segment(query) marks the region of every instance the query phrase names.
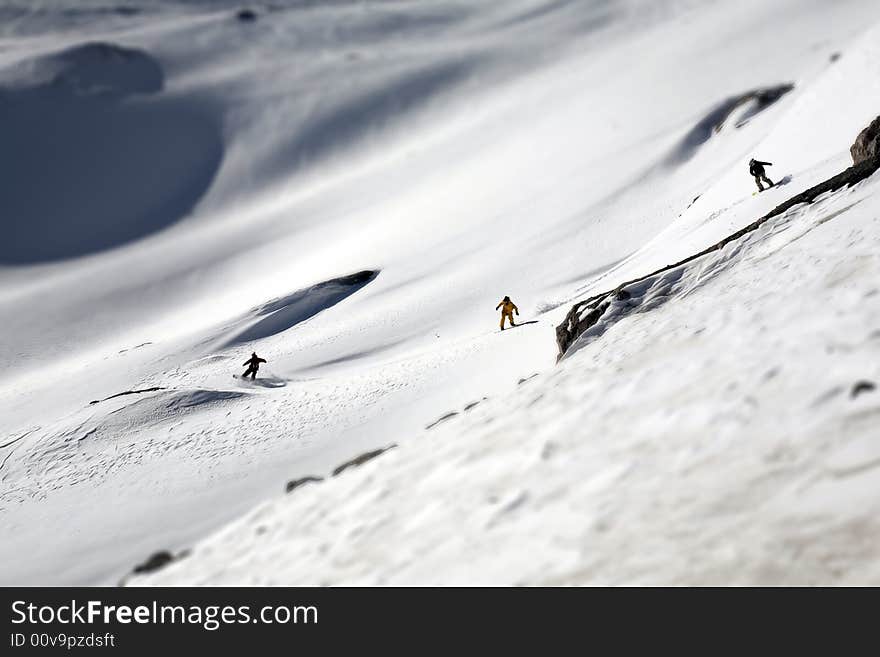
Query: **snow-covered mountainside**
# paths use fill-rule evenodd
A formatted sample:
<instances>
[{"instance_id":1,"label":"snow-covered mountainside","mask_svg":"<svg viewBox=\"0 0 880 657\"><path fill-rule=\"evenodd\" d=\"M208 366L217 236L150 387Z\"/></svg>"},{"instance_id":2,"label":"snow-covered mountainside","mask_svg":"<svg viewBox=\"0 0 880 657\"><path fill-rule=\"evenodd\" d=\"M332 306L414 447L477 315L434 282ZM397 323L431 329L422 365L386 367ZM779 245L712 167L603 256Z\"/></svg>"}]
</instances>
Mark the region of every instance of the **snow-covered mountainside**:
<instances>
[{"instance_id":1,"label":"snow-covered mountainside","mask_svg":"<svg viewBox=\"0 0 880 657\"><path fill-rule=\"evenodd\" d=\"M774 208L850 167L852 141L880 112L880 5L874 0L502 0L291 0L245 6L225 1L0 0L0 317L0 584L411 584L880 584L880 173L773 213ZM500 333L495 305L509 294L524 326ZM747 163L764 159L776 186L758 195ZM159 570L130 577L131 569L163 550L177 559ZM267 360L252 383L239 378L252 351ZM770 215L767 220L695 259L696 255Z\"/></svg>"}]
</instances>

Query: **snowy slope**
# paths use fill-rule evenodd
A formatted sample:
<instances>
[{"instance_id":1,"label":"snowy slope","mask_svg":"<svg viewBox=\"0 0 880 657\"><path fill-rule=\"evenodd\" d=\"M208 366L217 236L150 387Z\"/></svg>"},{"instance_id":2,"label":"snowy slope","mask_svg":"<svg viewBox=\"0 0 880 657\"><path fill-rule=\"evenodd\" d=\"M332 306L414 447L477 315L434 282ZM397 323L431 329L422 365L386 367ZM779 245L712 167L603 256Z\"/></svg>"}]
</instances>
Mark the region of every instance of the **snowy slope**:
<instances>
[{"instance_id":1,"label":"snowy slope","mask_svg":"<svg viewBox=\"0 0 880 657\"><path fill-rule=\"evenodd\" d=\"M659 280L645 292L641 312L622 321L514 393L491 400L367 464L259 507L197 547L194 554L147 580L152 584L702 584L862 584L880 581L877 424L879 409L876 392L850 396L855 382L880 378L880 307L877 283L880 279L878 181L792 213L736 245Z\"/></svg>"},{"instance_id":2,"label":"snowy slope","mask_svg":"<svg viewBox=\"0 0 880 657\"><path fill-rule=\"evenodd\" d=\"M112 583L157 549L180 551L232 520L149 582L258 583L876 582L876 451L870 437L876 397L848 397L853 382L877 379L877 183L873 180L776 220L735 246L684 268L645 291L644 311L627 316L556 364L555 328L573 301L686 257L750 223L789 196L845 168L853 137L880 111L879 9L874 2L664 2L515 0L481 3L433 0L429 2L287 2L240 22L234 3L126 3L112 12L102 3L0 3L0 93L8 148L0 156L2 222L14 239L0 250L0 302L5 338L0 345L0 460L0 580L4 583ZM722 128L695 139L695 126L736 95L791 82L795 88L756 114L753 102L737 106ZM353 456L394 443L399 446L365 465L283 496L286 481L308 475L324 476ZM756 198L744 164L753 155L774 162L770 176L791 181ZM499 335L494 305L507 293L535 323ZM253 349L268 361L255 385L231 379Z\"/></svg>"}]
</instances>

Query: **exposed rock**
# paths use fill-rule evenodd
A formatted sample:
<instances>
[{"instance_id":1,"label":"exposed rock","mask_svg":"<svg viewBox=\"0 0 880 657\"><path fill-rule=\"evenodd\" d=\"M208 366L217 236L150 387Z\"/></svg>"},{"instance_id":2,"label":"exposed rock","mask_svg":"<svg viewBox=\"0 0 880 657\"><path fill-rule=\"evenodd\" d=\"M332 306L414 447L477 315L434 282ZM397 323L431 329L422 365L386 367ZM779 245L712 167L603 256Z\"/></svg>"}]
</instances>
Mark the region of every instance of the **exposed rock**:
<instances>
[{"instance_id":1,"label":"exposed rock","mask_svg":"<svg viewBox=\"0 0 880 657\"><path fill-rule=\"evenodd\" d=\"M834 52L829 56L829 60L832 64L833 63L837 62L841 57L841 53L839 52Z\"/></svg>"},{"instance_id":2,"label":"exposed rock","mask_svg":"<svg viewBox=\"0 0 880 657\"><path fill-rule=\"evenodd\" d=\"M285 489L287 494L298 488L302 486L310 483L314 483L323 481L323 477L311 476L307 476L302 478L288 481Z\"/></svg>"},{"instance_id":3,"label":"exposed rock","mask_svg":"<svg viewBox=\"0 0 880 657\"><path fill-rule=\"evenodd\" d=\"M342 464L333 470L332 476L336 476L348 469L353 467L357 467L377 457L396 446L396 444L391 444L391 445L364 453L353 459Z\"/></svg>"},{"instance_id":4,"label":"exposed rock","mask_svg":"<svg viewBox=\"0 0 880 657\"><path fill-rule=\"evenodd\" d=\"M858 183L874 174L880 167L880 154L877 154L814 186L790 198L757 220L713 245L676 263L668 265L648 274L621 284L614 289L590 297L575 304L562 322L556 329L556 335L559 352L557 359L561 359L573 343L586 331L597 323L614 299L623 300L628 298L627 287L675 269L722 248L732 242L755 230L768 220L780 215L799 204L810 204L820 196ZM877 120L872 125L878 124Z\"/></svg>"},{"instance_id":5,"label":"exposed rock","mask_svg":"<svg viewBox=\"0 0 880 657\"><path fill-rule=\"evenodd\" d=\"M874 159L880 156L880 116L878 116L859 134L850 150L854 164L857 165L865 161Z\"/></svg>"},{"instance_id":6,"label":"exposed rock","mask_svg":"<svg viewBox=\"0 0 880 657\"><path fill-rule=\"evenodd\" d=\"M122 587L126 585L131 576L152 573L161 569L173 562L184 558L190 554L190 550L186 549L175 555L166 550L162 550L153 554L144 562L134 567L131 573L125 576L119 581L118 585Z\"/></svg>"},{"instance_id":7,"label":"exposed rock","mask_svg":"<svg viewBox=\"0 0 880 657\"><path fill-rule=\"evenodd\" d=\"M538 376L538 372L533 374L527 377L519 379L518 384L519 385L521 385L534 378Z\"/></svg>"},{"instance_id":8,"label":"exposed rock","mask_svg":"<svg viewBox=\"0 0 880 657\"><path fill-rule=\"evenodd\" d=\"M90 405L98 404L98 403L112 399L122 396L152 392L164 390L166 389L162 387L152 387L147 389L133 390L127 391L115 394L103 399L99 400L94 400L90 402Z\"/></svg>"},{"instance_id":9,"label":"exposed rock","mask_svg":"<svg viewBox=\"0 0 880 657\"><path fill-rule=\"evenodd\" d=\"M426 431L449 419L459 414L457 411L453 411L442 416L435 421L426 426Z\"/></svg>"},{"instance_id":10,"label":"exposed rock","mask_svg":"<svg viewBox=\"0 0 880 657\"><path fill-rule=\"evenodd\" d=\"M855 398L862 393L871 392L876 389L876 384L870 381L862 380L854 384L851 390L851 398Z\"/></svg>"},{"instance_id":11,"label":"exposed rock","mask_svg":"<svg viewBox=\"0 0 880 657\"><path fill-rule=\"evenodd\" d=\"M242 9L237 12L236 17L239 21L244 22L253 22L257 20L258 16L254 10L250 9Z\"/></svg>"},{"instance_id":12,"label":"exposed rock","mask_svg":"<svg viewBox=\"0 0 880 657\"><path fill-rule=\"evenodd\" d=\"M608 293L604 293L587 299L575 305L562 323L556 329L557 344L559 349L559 359L563 356L571 344L584 332L597 323L609 306ZM588 311L581 316L581 310Z\"/></svg>"},{"instance_id":13,"label":"exposed rock","mask_svg":"<svg viewBox=\"0 0 880 657\"><path fill-rule=\"evenodd\" d=\"M464 407L463 411L465 412L469 411L487 399L488 398L484 397L481 400L475 401L468 404Z\"/></svg>"},{"instance_id":14,"label":"exposed rock","mask_svg":"<svg viewBox=\"0 0 880 657\"><path fill-rule=\"evenodd\" d=\"M176 556L167 551L163 550L155 553L149 557L146 561L134 567L133 573L138 574L150 573L159 570L184 555Z\"/></svg>"}]
</instances>

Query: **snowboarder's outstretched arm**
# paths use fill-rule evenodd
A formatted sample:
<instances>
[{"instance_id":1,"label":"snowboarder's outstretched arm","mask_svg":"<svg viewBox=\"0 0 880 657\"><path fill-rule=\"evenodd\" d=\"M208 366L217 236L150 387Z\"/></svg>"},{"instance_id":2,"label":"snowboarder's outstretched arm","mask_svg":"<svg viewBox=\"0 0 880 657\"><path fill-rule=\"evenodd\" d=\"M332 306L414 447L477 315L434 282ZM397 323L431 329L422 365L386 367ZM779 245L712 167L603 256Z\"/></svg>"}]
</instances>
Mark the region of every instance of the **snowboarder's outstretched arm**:
<instances>
[{"instance_id":1,"label":"snowboarder's outstretched arm","mask_svg":"<svg viewBox=\"0 0 880 657\"><path fill-rule=\"evenodd\" d=\"M516 315L519 315L518 307L514 304L512 304L513 308L514 312L515 310Z\"/></svg>"},{"instance_id":2,"label":"snowboarder's outstretched arm","mask_svg":"<svg viewBox=\"0 0 880 657\"><path fill-rule=\"evenodd\" d=\"M772 163L760 161L755 162L760 165L767 166L772 166Z\"/></svg>"},{"instance_id":3,"label":"snowboarder's outstretched arm","mask_svg":"<svg viewBox=\"0 0 880 657\"><path fill-rule=\"evenodd\" d=\"M247 359L242 365L249 365L251 363L251 359Z\"/></svg>"},{"instance_id":4,"label":"snowboarder's outstretched arm","mask_svg":"<svg viewBox=\"0 0 880 657\"><path fill-rule=\"evenodd\" d=\"M502 306L504 302L503 301L501 302L496 306L496 310L498 310Z\"/></svg>"},{"instance_id":5,"label":"snowboarder's outstretched arm","mask_svg":"<svg viewBox=\"0 0 880 657\"><path fill-rule=\"evenodd\" d=\"M267 362L266 359L261 358L257 358L256 361L258 363L265 363Z\"/></svg>"}]
</instances>

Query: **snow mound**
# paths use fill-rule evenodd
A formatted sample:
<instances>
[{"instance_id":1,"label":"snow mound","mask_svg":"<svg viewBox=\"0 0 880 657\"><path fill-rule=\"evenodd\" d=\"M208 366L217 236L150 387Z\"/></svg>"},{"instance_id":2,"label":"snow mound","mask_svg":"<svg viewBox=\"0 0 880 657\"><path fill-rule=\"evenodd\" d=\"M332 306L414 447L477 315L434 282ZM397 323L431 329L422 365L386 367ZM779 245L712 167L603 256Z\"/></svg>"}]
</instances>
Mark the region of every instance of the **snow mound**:
<instances>
[{"instance_id":1,"label":"snow mound","mask_svg":"<svg viewBox=\"0 0 880 657\"><path fill-rule=\"evenodd\" d=\"M334 306L356 292L375 279L379 272L366 270L357 273L325 281L295 292L285 297L273 300L253 309L237 322L238 326L230 331L229 335L221 339L220 348L230 347L263 339L288 330L325 310Z\"/></svg>"},{"instance_id":2,"label":"snow mound","mask_svg":"<svg viewBox=\"0 0 880 657\"><path fill-rule=\"evenodd\" d=\"M728 98L714 108L690 130L666 160L666 164L680 164L692 158L700 147L708 141L713 135L722 131L730 122L737 128L741 128L752 118L777 102L794 89L794 84L787 83L775 86L758 89Z\"/></svg>"}]
</instances>

